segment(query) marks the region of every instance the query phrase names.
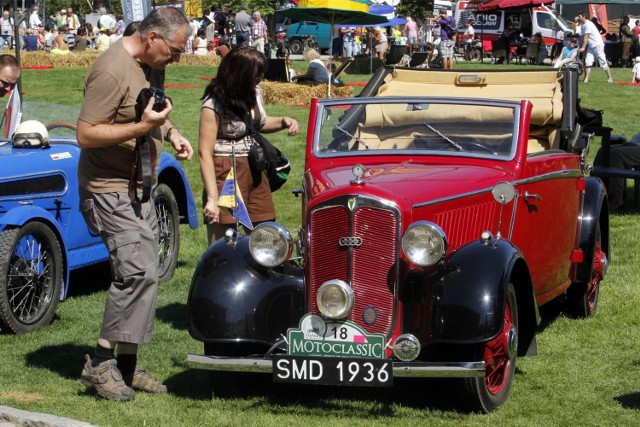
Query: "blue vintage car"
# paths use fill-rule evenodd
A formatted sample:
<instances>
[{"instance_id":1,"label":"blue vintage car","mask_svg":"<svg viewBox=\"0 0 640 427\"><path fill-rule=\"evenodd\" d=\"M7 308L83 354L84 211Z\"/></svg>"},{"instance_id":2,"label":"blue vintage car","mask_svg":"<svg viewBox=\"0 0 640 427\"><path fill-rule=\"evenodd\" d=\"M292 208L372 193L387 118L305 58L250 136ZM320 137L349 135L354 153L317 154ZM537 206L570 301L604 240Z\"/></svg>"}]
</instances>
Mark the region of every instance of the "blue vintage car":
<instances>
[{"instance_id":1,"label":"blue vintage car","mask_svg":"<svg viewBox=\"0 0 640 427\"><path fill-rule=\"evenodd\" d=\"M75 128L71 122L56 122L46 125L51 134L49 147L18 147L9 140L0 138L0 330L11 333L20 333L34 331L50 323L58 302L68 295L70 271L105 261L109 254L99 235L92 233L87 226L79 210L79 196L76 176L80 149L76 142L75 133L67 131L67 135L54 136L55 128ZM159 275L161 282L170 279L176 267L180 240L179 223L188 223L192 229L198 226L195 201L185 173L175 158L166 152L161 157L158 185L153 192L160 230Z\"/></svg>"}]
</instances>

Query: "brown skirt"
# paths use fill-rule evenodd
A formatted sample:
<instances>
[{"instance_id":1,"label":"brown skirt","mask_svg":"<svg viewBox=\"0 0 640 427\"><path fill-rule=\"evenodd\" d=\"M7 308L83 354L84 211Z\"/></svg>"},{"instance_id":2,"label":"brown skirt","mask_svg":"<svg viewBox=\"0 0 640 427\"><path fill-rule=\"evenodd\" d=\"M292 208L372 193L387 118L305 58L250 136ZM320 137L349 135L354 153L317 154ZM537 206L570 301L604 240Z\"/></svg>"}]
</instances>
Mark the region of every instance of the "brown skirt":
<instances>
[{"instance_id":1,"label":"brown skirt","mask_svg":"<svg viewBox=\"0 0 640 427\"><path fill-rule=\"evenodd\" d=\"M255 223L272 220L275 220L275 211L267 174L263 170L261 182L255 186L249 165L247 157L236 157L236 179L244 202L248 210L251 221ZM232 166L232 158L224 156L216 156L214 159L214 165L216 172L216 180L219 193ZM227 208L220 208L220 224L235 224L235 218L232 216ZM203 191L203 204L206 203L206 196Z\"/></svg>"}]
</instances>

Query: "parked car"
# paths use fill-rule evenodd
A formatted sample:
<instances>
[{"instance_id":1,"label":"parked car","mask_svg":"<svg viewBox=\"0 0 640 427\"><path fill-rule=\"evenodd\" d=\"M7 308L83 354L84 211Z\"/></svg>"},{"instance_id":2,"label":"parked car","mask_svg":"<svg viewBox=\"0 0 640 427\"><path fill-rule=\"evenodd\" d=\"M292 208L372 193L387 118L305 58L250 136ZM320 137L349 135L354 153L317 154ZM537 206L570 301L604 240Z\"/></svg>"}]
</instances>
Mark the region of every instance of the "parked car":
<instances>
[{"instance_id":1,"label":"parked car","mask_svg":"<svg viewBox=\"0 0 640 427\"><path fill-rule=\"evenodd\" d=\"M322 23L304 21L293 23L289 25L286 31L286 36L290 53L296 55L303 54L306 47L312 47L321 52L328 50L331 46L331 25L326 23Z\"/></svg>"},{"instance_id":2,"label":"parked car","mask_svg":"<svg viewBox=\"0 0 640 427\"><path fill-rule=\"evenodd\" d=\"M602 181L585 175L589 139L576 119L578 85L576 71L446 71L385 67L376 73L358 98L312 100L302 188L302 217L296 245L288 230L278 223L260 223L248 237L230 233L207 249L194 272L188 299L188 329L192 337L204 343L204 355L188 355L190 366L216 371L269 372L274 382L350 386L391 387L397 377L455 377L451 387L461 387L461 405L488 413L504 403L511 392L518 356L535 355L540 306L563 297L574 316L587 317L596 311L601 280L605 277L609 255L608 201ZM213 382L214 393L230 385L224 382Z\"/></svg>"},{"instance_id":3,"label":"parked car","mask_svg":"<svg viewBox=\"0 0 640 427\"><path fill-rule=\"evenodd\" d=\"M11 333L20 333L34 331L50 323L59 300L65 299L68 294L70 271L108 260L109 254L100 237L88 228L79 209L77 171L80 149L75 138L75 123L58 121L46 125L50 133L48 144L21 144L9 139L0 139L0 331ZM194 198L184 171L175 158L167 153L162 153L158 184L153 193L158 219L160 238L158 275L162 281L170 280L176 267L180 241L179 223L187 223L194 229L198 224ZM74 131L55 135L60 128L66 128ZM60 111L55 108L49 111Z\"/></svg>"}]
</instances>

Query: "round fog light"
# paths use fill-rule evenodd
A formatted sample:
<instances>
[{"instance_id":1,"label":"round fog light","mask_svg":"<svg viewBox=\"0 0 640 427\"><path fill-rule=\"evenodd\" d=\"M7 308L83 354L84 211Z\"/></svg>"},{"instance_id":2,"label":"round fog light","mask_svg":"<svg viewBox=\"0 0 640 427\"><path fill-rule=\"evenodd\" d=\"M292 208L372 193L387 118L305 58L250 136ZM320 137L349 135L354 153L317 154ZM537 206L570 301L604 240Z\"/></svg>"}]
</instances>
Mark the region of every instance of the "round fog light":
<instances>
[{"instance_id":1,"label":"round fog light","mask_svg":"<svg viewBox=\"0 0 640 427\"><path fill-rule=\"evenodd\" d=\"M402 361L407 362L415 360L418 356L421 350L421 346L418 339L414 336L410 334L403 334L398 337L395 342L393 348L393 353L398 359Z\"/></svg>"},{"instance_id":2,"label":"round fog light","mask_svg":"<svg viewBox=\"0 0 640 427\"><path fill-rule=\"evenodd\" d=\"M316 298L317 305L320 312L325 318L332 319L342 319L347 317L350 313L354 304L354 296L353 291L349 285L343 281L335 279L324 283L318 290Z\"/></svg>"}]
</instances>

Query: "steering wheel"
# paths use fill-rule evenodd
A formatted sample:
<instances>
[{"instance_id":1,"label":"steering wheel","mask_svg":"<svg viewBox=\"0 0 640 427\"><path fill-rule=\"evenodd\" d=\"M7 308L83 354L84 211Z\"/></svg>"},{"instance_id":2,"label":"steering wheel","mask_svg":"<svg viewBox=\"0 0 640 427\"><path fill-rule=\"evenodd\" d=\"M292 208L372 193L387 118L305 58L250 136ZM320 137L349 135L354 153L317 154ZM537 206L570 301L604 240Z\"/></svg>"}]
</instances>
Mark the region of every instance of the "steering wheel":
<instances>
[{"instance_id":1,"label":"steering wheel","mask_svg":"<svg viewBox=\"0 0 640 427\"><path fill-rule=\"evenodd\" d=\"M458 144L464 147L466 146L471 147L475 147L491 154L496 154L496 151L492 148L479 143L474 141L456 141ZM465 151L470 151L466 149L465 147Z\"/></svg>"},{"instance_id":2,"label":"steering wheel","mask_svg":"<svg viewBox=\"0 0 640 427\"><path fill-rule=\"evenodd\" d=\"M74 123L67 121L54 121L54 122L47 124L46 127L47 131L51 131L55 129L62 128L71 130L75 132L77 129L77 125Z\"/></svg>"}]
</instances>

